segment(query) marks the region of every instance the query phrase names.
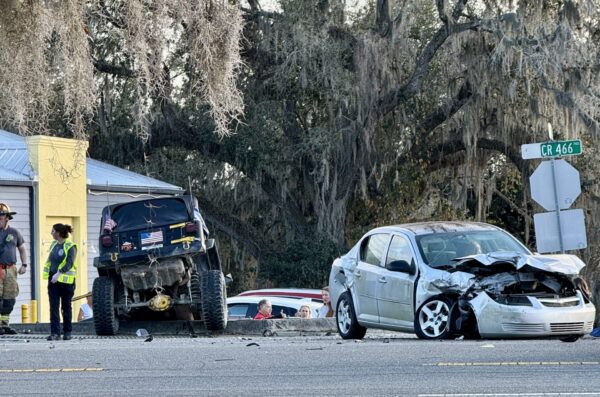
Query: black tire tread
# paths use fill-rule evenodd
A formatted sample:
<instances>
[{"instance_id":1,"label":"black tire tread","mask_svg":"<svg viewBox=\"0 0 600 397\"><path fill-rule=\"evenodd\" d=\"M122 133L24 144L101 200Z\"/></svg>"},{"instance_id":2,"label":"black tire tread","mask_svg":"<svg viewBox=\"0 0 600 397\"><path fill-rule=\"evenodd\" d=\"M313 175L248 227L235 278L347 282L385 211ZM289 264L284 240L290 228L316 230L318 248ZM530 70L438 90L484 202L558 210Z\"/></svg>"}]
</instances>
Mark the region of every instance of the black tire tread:
<instances>
[{"instance_id":1,"label":"black tire tread","mask_svg":"<svg viewBox=\"0 0 600 397\"><path fill-rule=\"evenodd\" d=\"M200 275L197 271L192 271L190 278L190 285L192 305L191 306L193 315L196 320L200 320L202 317L202 287L201 282Z\"/></svg>"},{"instance_id":2,"label":"black tire tread","mask_svg":"<svg viewBox=\"0 0 600 397\"><path fill-rule=\"evenodd\" d=\"M227 324L226 288L223 273L219 270L210 270L202 273L201 280L202 317L206 326L207 330L216 331L220 331L225 329Z\"/></svg>"},{"instance_id":3,"label":"black tire tread","mask_svg":"<svg viewBox=\"0 0 600 397\"><path fill-rule=\"evenodd\" d=\"M98 335L116 335L119 328L119 320L115 312L114 305L115 298L114 293L114 280L110 277L103 276L105 277L99 277L94 280L92 292L93 296L93 303L94 323L97 336Z\"/></svg>"}]
</instances>

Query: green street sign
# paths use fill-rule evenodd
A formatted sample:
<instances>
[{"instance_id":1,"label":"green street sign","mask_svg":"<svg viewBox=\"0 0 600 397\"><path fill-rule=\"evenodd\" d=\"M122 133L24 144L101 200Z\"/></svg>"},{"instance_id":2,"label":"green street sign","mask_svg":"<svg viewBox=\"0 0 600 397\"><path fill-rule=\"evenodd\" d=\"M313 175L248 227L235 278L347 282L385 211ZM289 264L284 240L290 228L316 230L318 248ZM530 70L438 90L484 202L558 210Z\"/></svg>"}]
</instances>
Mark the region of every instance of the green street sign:
<instances>
[{"instance_id":1,"label":"green street sign","mask_svg":"<svg viewBox=\"0 0 600 397\"><path fill-rule=\"evenodd\" d=\"M568 141L555 141L543 143L540 144L540 150L542 158L558 157L566 156L579 155L582 153L582 145L580 140L572 140Z\"/></svg>"}]
</instances>

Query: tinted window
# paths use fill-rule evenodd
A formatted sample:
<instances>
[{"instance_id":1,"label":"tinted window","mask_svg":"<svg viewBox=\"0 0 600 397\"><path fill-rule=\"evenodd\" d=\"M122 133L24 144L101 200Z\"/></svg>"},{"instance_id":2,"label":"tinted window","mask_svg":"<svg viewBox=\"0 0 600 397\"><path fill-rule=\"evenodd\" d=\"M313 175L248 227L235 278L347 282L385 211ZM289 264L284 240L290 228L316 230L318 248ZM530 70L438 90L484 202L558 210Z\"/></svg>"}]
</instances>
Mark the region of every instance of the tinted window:
<instances>
[{"instance_id":1,"label":"tinted window","mask_svg":"<svg viewBox=\"0 0 600 397\"><path fill-rule=\"evenodd\" d=\"M386 261L386 265L394 261L401 260L405 261L410 264L413 259L413 255L411 250L409 241L403 237L399 236L393 236L390 245Z\"/></svg>"},{"instance_id":2,"label":"tinted window","mask_svg":"<svg viewBox=\"0 0 600 397\"><path fill-rule=\"evenodd\" d=\"M297 309L294 308L281 306L277 305L273 305L272 314L274 316L278 315L283 311L288 317L292 317L296 315Z\"/></svg>"},{"instance_id":3,"label":"tinted window","mask_svg":"<svg viewBox=\"0 0 600 397\"><path fill-rule=\"evenodd\" d=\"M155 226L185 221L189 219L186 203L182 199L176 198L149 200L129 203L116 207L110 215L117 225L115 230L119 231L144 228L151 228ZM104 225L105 219L103 219L100 226Z\"/></svg>"},{"instance_id":4,"label":"tinted window","mask_svg":"<svg viewBox=\"0 0 600 397\"><path fill-rule=\"evenodd\" d=\"M368 240L364 241L361 250L361 261L377 266L381 265L381 260L389 238L389 235L385 234L376 234L369 237Z\"/></svg>"}]
</instances>

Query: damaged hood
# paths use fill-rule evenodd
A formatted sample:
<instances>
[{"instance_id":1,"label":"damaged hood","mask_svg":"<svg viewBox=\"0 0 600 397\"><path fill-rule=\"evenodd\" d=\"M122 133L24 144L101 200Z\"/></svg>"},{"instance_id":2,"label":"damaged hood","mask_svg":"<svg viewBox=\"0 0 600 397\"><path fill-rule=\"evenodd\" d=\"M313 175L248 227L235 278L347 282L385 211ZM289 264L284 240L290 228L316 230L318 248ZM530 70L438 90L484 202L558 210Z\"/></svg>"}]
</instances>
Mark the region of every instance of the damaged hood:
<instances>
[{"instance_id":1,"label":"damaged hood","mask_svg":"<svg viewBox=\"0 0 600 397\"><path fill-rule=\"evenodd\" d=\"M521 283L533 283L537 282L544 285L549 290L557 293L561 288L562 284L557 279L558 275L572 276L577 274L586 264L574 255L530 255L513 252L494 252L492 253L474 255L462 258L457 258L458 262L453 269L444 270L428 267L422 269L419 289L428 294L433 294L437 291L464 293L471 290L483 290L497 294L501 293L505 288ZM548 276L536 276L538 271L543 271ZM485 276L481 274L481 267L488 269Z\"/></svg>"},{"instance_id":2,"label":"damaged hood","mask_svg":"<svg viewBox=\"0 0 600 397\"><path fill-rule=\"evenodd\" d=\"M577 275L584 266L585 268L585 263L575 255L562 254L552 255L526 255L514 252L491 252L493 253L475 255L464 258L462 263L467 263L472 260L477 262L485 266L489 266L501 263L508 263L513 264L517 271L523 268L528 267L552 273L559 273L567 275Z\"/></svg>"}]
</instances>

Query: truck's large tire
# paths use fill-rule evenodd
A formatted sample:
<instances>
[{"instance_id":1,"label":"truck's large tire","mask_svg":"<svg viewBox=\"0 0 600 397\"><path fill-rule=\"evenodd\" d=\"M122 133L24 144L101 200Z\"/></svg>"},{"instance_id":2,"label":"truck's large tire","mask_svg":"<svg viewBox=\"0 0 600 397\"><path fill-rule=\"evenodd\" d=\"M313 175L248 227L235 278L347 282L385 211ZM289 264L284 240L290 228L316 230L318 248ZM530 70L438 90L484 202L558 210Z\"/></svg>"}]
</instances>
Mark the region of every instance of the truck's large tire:
<instances>
[{"instance_id":1,"label":"truck's large tire","mask_svg":"<svg viewBox=\"0 0 600 397\"><path fill-rule=\"evenodd\" d=\"M201 280L201 289L202 315L206 328L215 331L224 330L227 324L226 288L223 273L219 270L210 270L202 273Z\"/></svg>"},{"instance_id":2,"label":"truck's large tire","mask_svg":"<svg viewBox=\"0 0 600 397\"><path fill-rule=\"evenodd\" d=\"M200 320L202 317L202 287L199 273L193 270L190 277L191 300L192 300L191 310L195 320Z\"/></svg>"},{"instance_id":3,"label":"truck's large tire","mask_svg":"<svg viewBox=\"0 0 600 397\"><path fill-rule=\"evenodd\" d=\"M94 323L97 336L98 335L114 335L118 332L119 326L119 321L114 307L115 297L115 283L112 277L103 276L95 279L93 285L93 303Z\"/></svg>"}]
</instances>

